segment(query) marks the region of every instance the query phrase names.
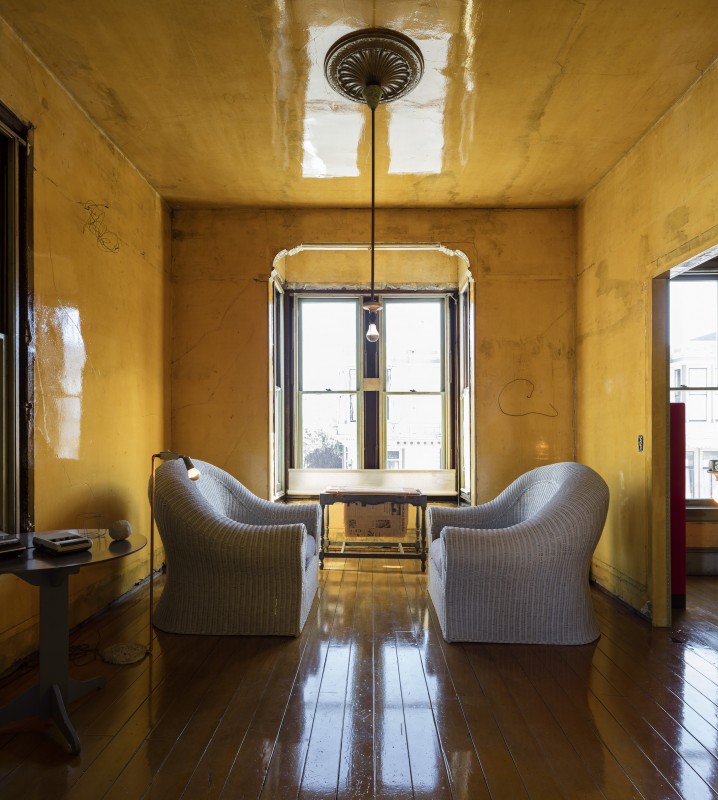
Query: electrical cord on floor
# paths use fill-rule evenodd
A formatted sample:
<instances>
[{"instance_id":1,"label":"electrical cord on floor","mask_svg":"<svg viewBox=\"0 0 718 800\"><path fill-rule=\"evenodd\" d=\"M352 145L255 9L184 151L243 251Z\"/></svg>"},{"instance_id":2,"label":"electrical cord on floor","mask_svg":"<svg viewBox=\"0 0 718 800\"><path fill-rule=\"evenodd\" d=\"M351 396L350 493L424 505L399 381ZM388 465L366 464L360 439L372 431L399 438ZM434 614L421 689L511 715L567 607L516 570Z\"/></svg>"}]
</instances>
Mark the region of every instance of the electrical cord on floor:
<instances>
[{"instance_id":1,"label":"electrical cord on floor","mask_svg":"<svg viewBox=\"0 0 718 800\"><path fill-rule=\"evenodd\" d=\"M101 636L98 630L93 636L95 641L76 645L70 645L69 652L69 659L72 664L76 666L82 666L93 662L99 657L100 653Z\"/></svg>"},{"instance_id":2,"label":"electrical cord on floor","mask_svg":"<svg viewBox=\"0 0 718 800\"><path fill-rule=\"evenodd\" d=\"M68 654L70 663L75 666L81 666L91 663L100 656L101 635L97 631L93 636L94 641L75 645L70 645ZM39 668L39 652L35 651L21 660L0 677L0 686L13 681Z\"/></svg>"},{"instance_id":3,"label":"electrical cord on floor","mask_svg":"<svg viewBox=\"0 0 718 800\"><path fill-rule=\"evenodd\" d=\"M13 683L15 680L24 676L39 668L39 660L38 653L36 652L29 655L17 662L4 673L0 678L0 689Z\"/></svg>"}]
</instances>

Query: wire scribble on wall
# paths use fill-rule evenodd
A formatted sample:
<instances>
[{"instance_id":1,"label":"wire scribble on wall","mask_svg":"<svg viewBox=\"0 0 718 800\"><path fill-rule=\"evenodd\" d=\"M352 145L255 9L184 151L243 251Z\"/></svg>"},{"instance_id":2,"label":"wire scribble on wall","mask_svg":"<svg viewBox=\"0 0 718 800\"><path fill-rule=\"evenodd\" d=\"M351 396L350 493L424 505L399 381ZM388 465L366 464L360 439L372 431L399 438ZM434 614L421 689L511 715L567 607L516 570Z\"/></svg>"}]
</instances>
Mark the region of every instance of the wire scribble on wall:
<instances>
[{"instance_id":1,"label":"wire scribble on wall","mask_svg":"<svg viewBox=\"0 0 718 800\"><path fill-rule=\"evenodd\" d=\"M96 203L87 201L81 204L88 214L83 230L89 230L95 237L99 247L108 252L115 253L119 252L119 239L116 233L109 230L104 220L105 216L105 210L109 208L108 204Z\"/></svg>"},{"instance_id":2,"label":"wire scribble on wall","mask_svg":"<svg viewBox=\"0 0 718 800\"><path fill-rule=\"evenodd\" d=\"M508 382L502 389L498 397L498 405L501 412L508 416L526 416L532 414L549 417L556 417L560 414L553 404L547 402L533 401L534 408L524 411L519 411L523 406L523 400L532 398L536 386L531 380L518 378Z\"/></svg>"}]
</instances>

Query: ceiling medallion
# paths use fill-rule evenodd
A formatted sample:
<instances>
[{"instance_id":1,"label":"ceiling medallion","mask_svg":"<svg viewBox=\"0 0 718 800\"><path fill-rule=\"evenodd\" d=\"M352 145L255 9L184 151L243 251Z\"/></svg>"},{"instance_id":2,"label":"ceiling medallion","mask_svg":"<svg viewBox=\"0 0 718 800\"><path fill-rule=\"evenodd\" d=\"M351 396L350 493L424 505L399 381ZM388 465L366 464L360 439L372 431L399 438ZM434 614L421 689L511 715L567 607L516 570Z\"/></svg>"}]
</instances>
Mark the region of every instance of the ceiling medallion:
<instances>
[{"instance_id":1,"label":"ceiling medallion","mask_svg":"<svg viewBox=\"0 0 718 800\"><path fill-rule=\"evenodd\" d=\"M381 103L391 102L405 95L415 87L422 77L424 65L422 54L415 42L404 34L384 28L371 28L350 33L337 40L327 53L324 65L325 75L332 88L338 93L355 102L366 103L365 90L368 85L381 86Z\"/></svg>"}]
</instances>

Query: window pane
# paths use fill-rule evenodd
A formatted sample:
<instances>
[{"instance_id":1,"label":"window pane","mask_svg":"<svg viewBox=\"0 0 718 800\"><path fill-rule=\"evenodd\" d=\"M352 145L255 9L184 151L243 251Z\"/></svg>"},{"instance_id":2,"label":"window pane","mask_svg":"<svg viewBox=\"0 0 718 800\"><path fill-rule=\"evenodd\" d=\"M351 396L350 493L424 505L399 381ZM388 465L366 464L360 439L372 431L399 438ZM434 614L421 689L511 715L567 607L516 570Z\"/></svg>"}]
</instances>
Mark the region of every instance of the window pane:
<instances>
[{"instance_id":1,"label":"window pane","mask_svg":"<svg viewBox=\"0 0 718 800\"><path fill-rule=\"evenodd\" d=\"M469 495L471 491L471 448L470 435L471 431L470 418L470 388L466 387L462 392L460 400L461 408L461 420L462 426L460 448L460 490Z\"/></svg>"},{"instance_id":2,"label":"window pane","mask_svg":"<svg viewBox=\"0 0 718 800\"><path fill-rule=\"evenodd\" d=\"M357 469L357 438L356 407L357 398L356 394L340 393L324 395L301 395L301 411L302 467L317 469Z\"/></svg>"},{"instance_id":3,"label":"window pane","mask_svg":"<svg viewBox=\"0 0 718 800\"><path fill-rule=\"evenodd\" d=\"M677 393L680 402L686 403L686 499L704 499L718 496L718 485L713 476L708 473L709 463L712 459L718 459L718 392L701 393L684 391Z\"/></svg>"},{"instance_id":4,"label":"window pane","mask_svg":"<svg viewBox=\"0 0 718 800\"><path fill-rule=\"evenodd\" d=\"M439 391L443 390L442 371L442 306L440 300L413 301L386 301L384 311L385 352L386 364L386 391Z\"/></svg>"},{"instance_id":5,"label":"window pane","mask_svg":"<svg viewBox=\"0 0 718 800\"><path fill-rule=\"evenodd\" d=\"M715 386L718 363L717 335L718 319L718 281L708 280L674 280L669 283L670 293L670 322L671 374L680 380L681 371L688 380L687 386Z\"/></svg>"},{"instance_id":6,"label":"window pane","mask_svg":"<svg viewBox=\"0 0 718 800\"><path fill-rule=\"evenodd\" d=\"M305 391L340 390L353 390L357 388L357 317L358 301L352 300L320 301L300 300L300 357L301 379L300 388Z\"/></svg>"},{"instance_id":7,"label":"window pane","mask_svg":"<svg viewBox=\"0 0 718 800\"><path fill-rule=\"evenodd\" d=\"M694 498L698 496L696 492L695 481L694 454L692 451L686 451L686 498Z\"/></svg>"},{"instance_id":8,"label":"window pane","mask_svg":"<svg viewBox=\"0 0 718 800\"><path fill-rule=\"evenodd\" d=\"M275 387L274 394L274 459L275 481L274 492L278 494L284 491L284 394L281 387Z\"/></svg>"},{"instance_id":9,"label":"window pane","mask_svg":"<svg viewBox=\"0 0 718 800\"><path fill-rule=\"evenodd\" d=\"M708 418L708 395L704 392L689 392L684 394L686 397L686 418L687 422L706 422Z\"/></svg>"},{"instance_id":10,"label":"window pane","mask_svg":"<svg viewBox=\"0 0 718 800\"><path fill-rule=\"evenodd\" d=\"M706 450L701 450L698 474L694 476L695 487L694 485L695 497L701 499L714 498L717 492L715 477L706 471L710 468L710 462L715 459L718 459L718 449L714 450ZM687 498L688 496L688 487L687 489Z\"/></svg>"},{"instance_id":11,"label":"window pane","mask_svg":"<svg viewBox=\"0 0 718 800\"><path fill-rule=\"evenodd\" d=\"M443 465L442 395L390 395L386 397L387 409L387 463L389 468L406 469L441 469Z\"/></svg>"}]
</instances>

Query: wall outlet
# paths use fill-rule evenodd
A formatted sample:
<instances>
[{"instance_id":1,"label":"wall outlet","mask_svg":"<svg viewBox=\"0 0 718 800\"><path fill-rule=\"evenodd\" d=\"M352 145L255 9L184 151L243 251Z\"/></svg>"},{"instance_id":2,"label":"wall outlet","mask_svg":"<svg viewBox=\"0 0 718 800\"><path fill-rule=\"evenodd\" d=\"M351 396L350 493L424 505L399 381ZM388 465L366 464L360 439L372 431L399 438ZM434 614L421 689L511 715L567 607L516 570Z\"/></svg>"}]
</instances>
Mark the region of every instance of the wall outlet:
<instances>
[{"instance_id":1,"label":"wall outlet","mask_svg":"<svg viewBox=\"0 0 718 800\"><path fill-rule=\"evenodd\" d=\"M638 452L643 452L644 450L644 436L642 435L638 435Z\"/></svg>"}]
</instances>

